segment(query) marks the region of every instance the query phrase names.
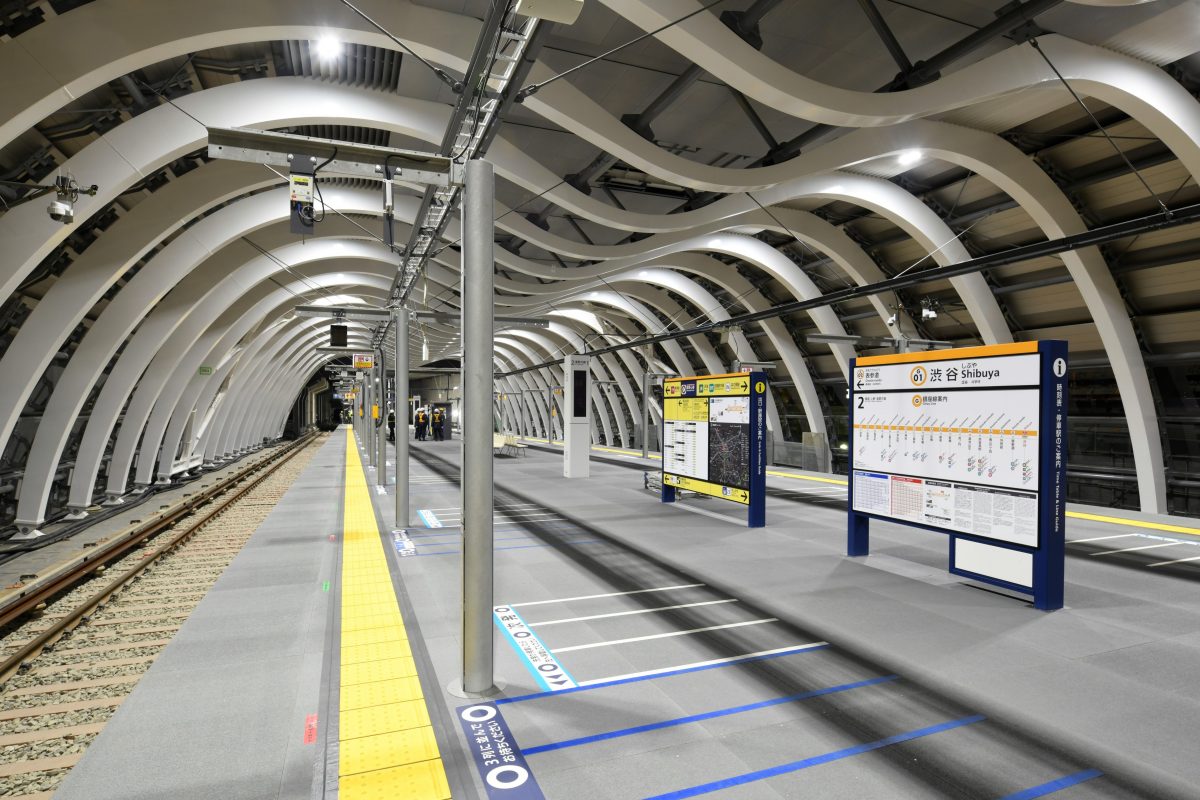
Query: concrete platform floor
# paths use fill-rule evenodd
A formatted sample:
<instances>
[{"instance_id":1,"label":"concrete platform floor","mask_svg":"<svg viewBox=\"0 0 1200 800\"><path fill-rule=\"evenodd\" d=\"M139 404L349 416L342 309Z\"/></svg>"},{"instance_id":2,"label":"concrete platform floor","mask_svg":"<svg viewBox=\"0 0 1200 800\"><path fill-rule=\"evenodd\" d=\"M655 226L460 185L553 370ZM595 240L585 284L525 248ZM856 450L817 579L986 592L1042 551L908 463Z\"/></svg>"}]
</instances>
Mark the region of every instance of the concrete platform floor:
<instances>
[{"instance_id":1,"label":"concrete platform floor","mask_svg":"<svg viewBox=\"0 0 1200 800\"><path fill-rule=\"evenodd\" d=\"M768 498L768 527L749 531L733 507L713 499L663 506L634 469L594 460L591 479L566 481L558 455L539 451L495 462L496 673L503 692L485 702L464 700L445 690L461 675L461 538L458 527L457 442L412 444L413 523L402 533L393 533L391 485L373 494L424 693L455 797L640 798L1128 798L1193 798L1200 778L1194 739L1200 704L1200 602L1191 563L1151 568L1138 552L1110 556L1103 540L1072 545L1067 565L1067 608L1051 614L947 574L945 538L885 523L873 527L873 555L863 559L844 558L845 497L836 484L790 480ZM328 534L338 525L345 456L343 438L334 436L170 645L64 785L60 797L333 797L326 730L310 745L301 740L308 713L330 716L333 616L320 584L336 574ZM539 788L489 795L459 719L465 710L502 719ZM1131 535L1122 526L1072 519L1067 529L1074 540ZM514 644L535 636L552 671L539 673Z\"/></svg>"},{"instance_id":2,"label":"concrete platform floor","mask_svg":"<svg viewBox=\"0 0 1200 800\"><path fill-rule=\"evenodd\" d=\"M734 506L706 498L666 507L642 487L637 471L594 461L591 479L566 481L558 455L531 450L527 458L497 459L496 604L514 608L579 684L824 642L830 645L765 659L523 701L520 694L545 692L504 636L497 632L497 673L506 685L501 707L547 797L683 797L703 786L729 797L1036 797L1050 792L1019 794L1061 779L1082 781L1054 792L1055 797L1192 797L1200 776L1192 742L1200 709L1200 608L1194 564L1149 569L1150 553L1113 555L1105 537L1141 536L1139 530L1072 518L1066 609L1051 614L945 572L947 540L902 526L873 524L873 556L844 558L845 493L836 484L773 480L766 529L747 530ZM416 554L401 560L404 582L443 685L458 673L458 552L457 443L414 443L414 522L448 527L409 532ZM926 731L917 739L856 751L916 731ZM783 704L777 700L815 692L829 693Z\"/></svg>"}]
</instances>

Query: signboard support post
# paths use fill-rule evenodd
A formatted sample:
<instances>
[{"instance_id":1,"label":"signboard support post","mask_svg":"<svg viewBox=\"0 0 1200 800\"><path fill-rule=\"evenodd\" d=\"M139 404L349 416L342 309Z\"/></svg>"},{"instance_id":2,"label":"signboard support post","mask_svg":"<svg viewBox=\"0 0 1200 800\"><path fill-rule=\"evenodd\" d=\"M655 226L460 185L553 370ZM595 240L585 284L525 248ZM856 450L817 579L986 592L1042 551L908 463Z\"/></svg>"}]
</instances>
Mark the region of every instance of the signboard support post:
<instances>
[{"instance_id":1,"label":"signboard support post","mask_svg":"<svg viewBox=\"0 0 1200 800\"><path fill-rule=\"evenodd\" d=\"M847 556L866 556L869 552L869 523L875 518L945 534L950 538L948 571L952 574L1033 596L1035 608L1048 611L1062 608L1064 600L1065 521L1067 438L1067 342L1042 341L851 359Z\"/></svg>"},{"instance_id":2,"label":"signboard support post","mask_svg":"<svg viewBox=\"0 0 1200 800\"><path fill-rule=\"evenodd\" d=\"M396 487L395 492L395 523L397 528L406 529L410 523L410 475L408 425L409 417L405 412L408 406L409 384L409 363L408 340L409 311L405 308L395 308L393 314L396 360L395 398L394 402L395 426Z\"/></svg>"},{"instance_id":3,"label":"signboard support post","mask_svg":"<svg viewBox=\"0 0 1200 800\"><path fill-rule=\"evenodd\" d=\"M852 512L848 513L848 537L847 552L848 556L865 556L869 554L869 518L864 515Z\"/></svg>"},{"instance_id":4,"label":"signboard support post","mask_svg":"<svg viewBox=\"0 0 1200 800\"><path fill-rule=\"evenodd\" d=\"M462 438L462 524L463 546L462 577L463 622L462 629L463 653L462 692L471 695L483 695L493 691L493 469L492 438L494 274L493 245L494 226L494 175L491 163L476 158L466 163L463 211L462 340L463 359L462 382L463 411Z\"/></svg>"}]
</instances>

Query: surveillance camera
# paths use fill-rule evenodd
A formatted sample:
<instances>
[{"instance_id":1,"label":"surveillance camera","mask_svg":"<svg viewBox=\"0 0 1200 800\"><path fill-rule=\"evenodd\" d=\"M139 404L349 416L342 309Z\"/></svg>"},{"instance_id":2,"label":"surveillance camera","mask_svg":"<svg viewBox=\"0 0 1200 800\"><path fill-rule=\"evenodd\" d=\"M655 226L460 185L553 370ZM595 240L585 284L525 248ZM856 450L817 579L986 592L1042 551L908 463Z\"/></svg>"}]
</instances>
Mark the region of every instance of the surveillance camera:
<instances>
[{"instance_id":1,"label":"surveillance camera","mask_svg":"<svg viewBox=\"0 0 1200 800\"><path fill-rule=\"evenodd\" d=\"M935 319L939 316L935 309L928 307L924 307L922 310L922 318L925 320L930 320Z\"/></svg>"},{"instance_id":2,"label":"surveillance camera","mask_svg":"<svg viewBox=\"0 0 1200 800\"><path fill-rule=\"evenodd\" d=\"M73 204L66 200L61 199L57 199L50 202L47 211L51 219L65 224L69 224L73 222L74 214Z\"/></svg>"},{"instance_id":3,"label":"surveillance camera","mask_svg":"<svg viewBox=\"0 0 1200 800\"><path fill-rule=\"evenodd\" d=\"M886 324L890 327L895 325L897 320L896 314L893 314L886 320Z\"/></svg>"}]
</instances>

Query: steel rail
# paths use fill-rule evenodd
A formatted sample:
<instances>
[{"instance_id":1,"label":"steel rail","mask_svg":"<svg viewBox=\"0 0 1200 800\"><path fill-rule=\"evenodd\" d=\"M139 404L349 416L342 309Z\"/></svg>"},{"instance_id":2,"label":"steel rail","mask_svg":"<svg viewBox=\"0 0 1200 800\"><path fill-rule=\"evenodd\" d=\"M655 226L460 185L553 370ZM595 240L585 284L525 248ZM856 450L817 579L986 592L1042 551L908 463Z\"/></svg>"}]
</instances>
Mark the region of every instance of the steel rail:
<instances>
[{"instance_id":1,"label":"steel rail","mask_svg":"<svg viewBox=\"0 0 1200 800\"><path fill-rule=\"evenodd\" d=\"M89 615L160 558L188 540L204 526L255 488L313 441L317 434L311 434L282 449L272 457L251 465L196 497L190 499L159 518L139 526L97 553L88 555L26 594L19 595L0 611L0 625L6 625L39 608L46 602L82 582L92 575L104 572L108 565L125 556L133 549L162 535L182 519L219 496L219 500L186 526L167 539L163 544L109 582L84 603L0 662L0 686L50 645L83 622ZM256 472L261 473L239 486Z\"/></svg>"}]
</instances>

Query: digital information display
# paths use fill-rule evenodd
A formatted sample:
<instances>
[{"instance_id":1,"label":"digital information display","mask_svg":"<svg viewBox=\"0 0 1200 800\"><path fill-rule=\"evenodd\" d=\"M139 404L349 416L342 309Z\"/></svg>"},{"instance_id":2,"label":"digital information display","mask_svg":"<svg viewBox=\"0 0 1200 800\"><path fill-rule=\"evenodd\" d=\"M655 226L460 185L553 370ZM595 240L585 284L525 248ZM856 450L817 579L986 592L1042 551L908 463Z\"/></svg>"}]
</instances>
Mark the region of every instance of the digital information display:
<instances>
[{"instance_id":1,"label":"digital information display","mask_svg":"<svg viewBox=\"0 0 1200 800\"><path fill-rule=\"evenodd\" d=\"M677 488L735 502L747 506L749 527L765 525L765 400L767 387L765 373L737 373L724 375L671 378L664 381L663 412L662 486L664 503L674 501Z\"/></svg>"},{"instance_id":2,"label":"digital information display","mask_svg":"<svg viewBox=\"0 0 1200 800\"><path fill-rule=\"evenodd\" d=\"M1046 572L1039 555L1058 553L1058 604L1061 608L1061 579L1065 505L1066 345L1062 342L1027 343L859 358L851 360L850 445L850 556L867 554L867 519L873 517L920 526L951 534L951 572L1036 594Z\"/></svg>"}]
</instances>

